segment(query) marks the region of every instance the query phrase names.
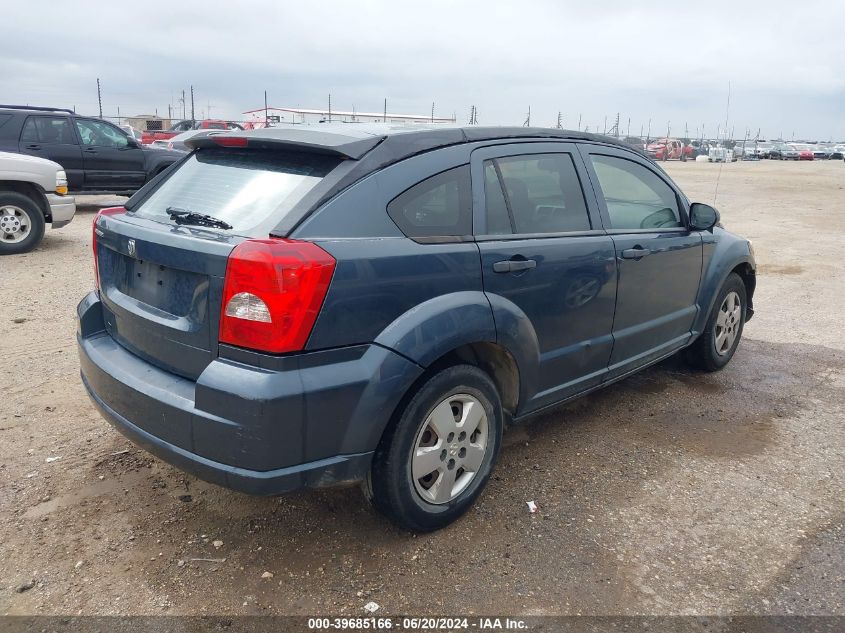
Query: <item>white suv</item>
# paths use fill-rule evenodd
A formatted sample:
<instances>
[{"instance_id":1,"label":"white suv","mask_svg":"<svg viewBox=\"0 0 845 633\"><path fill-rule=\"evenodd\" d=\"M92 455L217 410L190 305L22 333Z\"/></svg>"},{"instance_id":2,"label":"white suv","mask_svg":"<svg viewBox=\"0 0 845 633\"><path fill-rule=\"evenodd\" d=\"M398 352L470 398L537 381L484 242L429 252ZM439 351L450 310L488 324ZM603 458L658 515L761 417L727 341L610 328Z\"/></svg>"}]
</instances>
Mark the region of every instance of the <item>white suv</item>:
<instances>
[{"instance_id":1,"label":"white suv","mask_svg":"<svg viewBox=\"0 0 845 633\"><path fill-rule=\"evenodd\" d=\"M33 249L42 239L46 223L51 223L53 228L59 228L69 223L75 214L75 199L67 194L68 190L67 177L61 165L42 158L14 153L0 152L0 255L22 253Z\"/></svg>"}]
</instances>

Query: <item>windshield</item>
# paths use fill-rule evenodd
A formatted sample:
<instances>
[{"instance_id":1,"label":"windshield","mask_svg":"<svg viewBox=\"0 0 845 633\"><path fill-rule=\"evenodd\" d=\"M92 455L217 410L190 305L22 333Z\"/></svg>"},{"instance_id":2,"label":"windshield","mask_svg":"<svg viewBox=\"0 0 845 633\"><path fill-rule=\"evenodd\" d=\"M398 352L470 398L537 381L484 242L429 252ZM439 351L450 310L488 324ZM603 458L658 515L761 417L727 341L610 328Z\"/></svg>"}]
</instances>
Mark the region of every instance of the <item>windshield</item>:
<instances>
[{"instance_id":1,"label":"windshield","mask_svg":"<svg viewBox=\"0 0 845 633\"><path fill-rule=\"evenodd\" d=\"M232 225L232 232L252 237L268 234L295 204L338 164L338 160L330 157L304 154L284 154L259 151L203 149L193 155L136 208L135 216L171 223L167 209L171 207L208 215Z\"/></svg>"}]
</instances>

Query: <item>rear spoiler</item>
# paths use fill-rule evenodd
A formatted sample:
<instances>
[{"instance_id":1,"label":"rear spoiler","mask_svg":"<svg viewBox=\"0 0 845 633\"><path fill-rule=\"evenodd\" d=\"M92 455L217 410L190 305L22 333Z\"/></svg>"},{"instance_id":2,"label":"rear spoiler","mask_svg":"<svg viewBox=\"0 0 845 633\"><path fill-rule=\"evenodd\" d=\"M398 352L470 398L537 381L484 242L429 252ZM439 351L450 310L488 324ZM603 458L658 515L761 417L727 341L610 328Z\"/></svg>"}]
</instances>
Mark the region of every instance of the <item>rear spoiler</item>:
<instances>
[{"instance_id":1,"label":"rear spoiler","mask_svg":"<svg viewBox=\"0 0 845 633\"><path fill-rule=\"evenodd\" d=\"M191 149L223 147L244 147L252 149L270 149L314 153L349 159L358 160L384 140L385 135L376 135L364 137L349 136L333 132L329 133L313 129L268 128L259 130L235 131L210 135L201 135L186 140L185 145Z\"/></svg>"}]
</instances>

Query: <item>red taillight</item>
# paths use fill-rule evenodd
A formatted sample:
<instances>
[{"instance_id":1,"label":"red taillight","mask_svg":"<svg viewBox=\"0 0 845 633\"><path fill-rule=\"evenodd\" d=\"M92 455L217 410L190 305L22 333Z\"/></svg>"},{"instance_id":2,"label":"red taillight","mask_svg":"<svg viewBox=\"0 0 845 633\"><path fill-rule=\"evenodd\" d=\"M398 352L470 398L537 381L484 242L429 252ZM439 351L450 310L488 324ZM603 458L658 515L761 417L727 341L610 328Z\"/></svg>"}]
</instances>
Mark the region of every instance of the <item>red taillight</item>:
<instances>
[{"instance_id":1,"label":"red taillight","mask_svg":"<svg viewBox=\"0 0 845 633\"><path fill-rule=\"evenodd\" d=\"M248 139L245 137L238 137L214 136L210 139L218 145L226 147L246 147L248 143Z\"/></svg>"},{"instance_id":2,"label":"red taillight","mask_svg":"<svg viewBox=\"0 0 845 633\"><path fill-rule=\"evenodd\" d=\"M279 353L301 350L307 341L328 289L335 266L335 259L314 243L282 239L247 240L235 247L228 259L223 292L219 336L219 342L261 351Z\"/></svg>"},{"instance_id":3,"label":"red taillight","mask_svg":"<svg viewBox=\"0 0 845 633\"><path fill-rule=\"evenodd\" d=\"M92 229L92 246L94 261L95 286L98 291L100 287L99 278L99 273L97 251L97 222L101 216L110 216L125 212L125 207L111 207L101 209L94 218Z\"/></svg>"}]
</instances>

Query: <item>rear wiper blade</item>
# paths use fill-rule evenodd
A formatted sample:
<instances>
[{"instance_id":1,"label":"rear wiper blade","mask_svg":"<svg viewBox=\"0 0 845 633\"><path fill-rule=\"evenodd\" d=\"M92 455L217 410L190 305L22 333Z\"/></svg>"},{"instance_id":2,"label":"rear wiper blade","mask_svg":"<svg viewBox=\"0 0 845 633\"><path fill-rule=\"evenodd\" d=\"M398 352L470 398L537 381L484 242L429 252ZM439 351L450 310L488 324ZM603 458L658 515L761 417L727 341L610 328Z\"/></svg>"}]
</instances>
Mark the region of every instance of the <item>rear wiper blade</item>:
<instances>
[{"instance_id":1,"label":"rear wiper blade","mask_svg":"<svg viewBox=\"0 0 845 633\"><path fill-rule=\"evenodd\" d=\"M190 211L185 209L173 207L167 207L166 211L170 218L180 225L192 225L226 229L232 229L233 226L224 221L209 215Z\"/></svg>"}]
</instances>

